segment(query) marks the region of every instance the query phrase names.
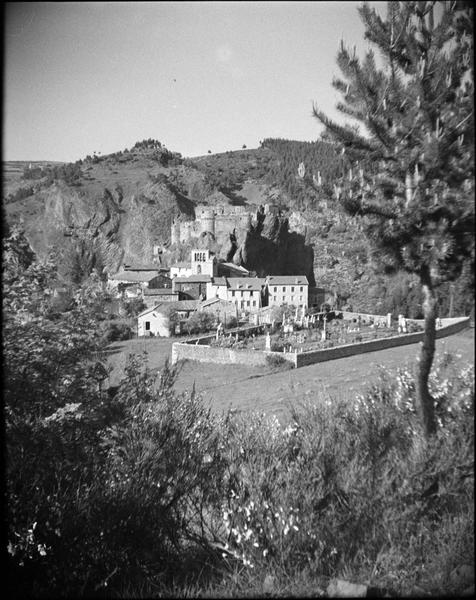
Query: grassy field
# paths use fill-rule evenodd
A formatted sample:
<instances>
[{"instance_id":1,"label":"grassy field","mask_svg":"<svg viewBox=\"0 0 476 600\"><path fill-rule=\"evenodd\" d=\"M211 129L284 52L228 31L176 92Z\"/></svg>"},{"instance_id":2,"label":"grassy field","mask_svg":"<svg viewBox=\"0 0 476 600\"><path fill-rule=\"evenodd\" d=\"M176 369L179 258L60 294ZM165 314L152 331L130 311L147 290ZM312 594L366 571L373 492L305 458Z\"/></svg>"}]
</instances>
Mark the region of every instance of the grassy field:
<instances>
[{"instance_id":1,"label":"grassy field","mask_svg":"<svg viewBox=\"0 0 476 600\"><path fill-rule=\"evenodd\" d=\"M256 410L272 413L285 420L289 412L289 406L307 397L311 399L320 393L327 392L330 396L345 398L365 389L378 379L378 365L393 369L414 364L419 348L418 343L359 355L285 371L268 368L237 365L221 365L188 361L183 364L175 386L178 391L190 390L193 385L214 410L220 412L230 408L243 411ZM170 355L173 339L158 338L147 340L133 340L115 343L110 346L111 384L118 383L128 354L147 351L150 367L159 369ZM463 362L474 363L474 329L467 330L437 341L436 359L447 351Z\"/></svg>"}]
</instances>

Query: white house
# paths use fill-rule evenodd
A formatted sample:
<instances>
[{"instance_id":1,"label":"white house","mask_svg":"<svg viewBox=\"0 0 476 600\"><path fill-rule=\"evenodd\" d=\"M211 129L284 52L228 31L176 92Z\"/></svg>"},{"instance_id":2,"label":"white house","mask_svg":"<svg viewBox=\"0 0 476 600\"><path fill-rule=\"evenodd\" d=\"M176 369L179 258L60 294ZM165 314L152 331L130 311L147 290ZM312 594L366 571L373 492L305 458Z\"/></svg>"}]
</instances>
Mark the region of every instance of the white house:
<instances>
[{"instance_id":1,"label":"white house","mask_svg":"<svg viewBox=\"0 0 476 600\"><path fill-rule=\"evenodd\" d=\"M169 337L173 335L176 323L181 319L187 318L191 313L196 311L199 305L199 301L191 300L164 303L147 309L140 313L137 318L138 334L139 337L146 336L154 336ZM172 314L177 317L171 319Z\"/></svg>"},{"instance_id":2,"label":"white house","mask_svg":"<svg viewBox=\"0 0 476 600\"><path fill-rule=\"evenodd\" d=\"M280 276L268 276L266 280L268 291L268 306L280 306L284 304L307 308L308 306L308 297L309 283L306 276L302 275Z\"/></svg>"},{"instance_id":3,"label":"white house","mask_svg":"<svg viewBox=\"0 0 476 600\"><path fill-rule=\"evenodd\" d=\"M262 295L266 282L265 278L249 277L233 277L228 280L228 290L227 299L235 303L238 309L242 312L256 312L262 305Z\"/></svg>"},{"instance_id":4,"label":"white house","mask_svg":"<svg viewBox=\"0 0 476 600\"><path fill-rule=\"evenodd\" d=\"M185 262L180 262L175 264L170 267L170 276L172 279L176 277L188 277L192 275L192 270L191 263Z\"/></svg>"},{"instance_id":5,"label":"white house","mask_svg":"<svg viewBox=\"0 0 476 600\"><path fill-rule=\"evenodd\" d=\"M211 281L207 282L206 291L206 298L209 299L218 298L224 300L228 300L228 285L226 277L212 277Z\"/></svg>"}]
</instances>

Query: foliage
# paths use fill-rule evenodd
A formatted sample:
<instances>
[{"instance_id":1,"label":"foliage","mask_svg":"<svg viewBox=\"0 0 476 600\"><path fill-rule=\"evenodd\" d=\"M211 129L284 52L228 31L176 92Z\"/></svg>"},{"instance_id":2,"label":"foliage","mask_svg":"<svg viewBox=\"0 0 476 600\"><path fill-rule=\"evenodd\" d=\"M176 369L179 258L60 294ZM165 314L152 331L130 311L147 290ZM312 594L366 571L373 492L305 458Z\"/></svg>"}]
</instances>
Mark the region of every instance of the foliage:
<instances>
[{"instance_id":1,"label":"foliage","mask_svg":"<svg viewBox=\"0 0 476 600\"><path fill-rule=\"evenodd\" d=\"M80 164L78 160L76 163L69 163L60 165L48 166L44 168L44 177L46 177L46 185L50 185L56 180L61 180L70 185L76 185L81 180L82 172Z\"/></svg>"},{"instance_id":2,"label":"foliage","mask_svg":"<svg viewBox=\"0 0 476 600\"><path fill-rule=\"evenodd\" d=\"M417 585L429 592L461 592L448 576L462 554L468 562L474 561L474 369L446 355L431 373L430 385L437 402L438 434L426 443L415 410L415 382L410 371L382 372L380 384L344 403L321 396L295 407L287 424L261 414L215 416L195 392L179 394L172 388L178 370L167 365L158 373L149 369L145 357L130 356L119 386L107 393L99 384L108 373L89 360L98 348L98 326L89 311L91 292L76 297L83 304L53 323L44 314L49 304L43 293L31 304L32 292L47 289L51 268L36 262L18 231L4 245L7 247L4 341L4 379L8 544L8 592L16 596L123 596L184 595L191 589L220 597L221 592L255 595L266 575L272 574L284 595L301 580L307 587L307 595L335 575L388 587L403 595ZM18 310L24 305L33 319L25 326Z\"/></svg>"},{"instance_id":3,"label":"foliage","mask_svg":"<svg viewBox=\"0 0 476 600\"><path fill-rule=\"evenodd\" d=\"M292 368L292 363L284 358L283 356L275 354L267 354L266 357L266 361L268 365L272 367L277 369L284 370L287 368ZM271 345L271 350L275 352L278 351L282 351L283 346L278 344L276 342Z\"/></svg>"},{"instance_id":4,"label":"foliage","mask_svg":"<svg viewBox=\"0 0 476 600\"><path fill-rule=\"evenodd\" d=\"M265 178L270 183L281 186L285 190L291 201L289 208L304 209L317 208L319 201L332 199L332 182L342 174L343 164L335 149L331 144L322 141L312 142L301 142L282 139L268 138L262 141L261 147L271 150L277 160L270 162ZM301 179L298 175L298 169L300 162L305 165L305 175Z\"/></svg>"},{"instance_id":5,"label":"foliage","mask_svg":"<svg viewBox=\"0 0 476 600\"><path fill-rule=\"evenodd\" d=\"M24 199L33 195L36 192L32 186L27 187L22 187L18 188L15 192L9 194L4 201L6 204L16 202Z\"/></svg>"},{"instance_id":6,"label":"foliage","mask_svg":"<svg viewBox=\"0 0 476 600\"><path fill-rule=\"evenodd\" d=\"M335 193L348 213L362 218L364 232L372 244L374 258L389 271L404 270L417 276L421 282L426 326L419 371L418 388L421 414L427 435L435 432L433 400L428 390L428 378L433 358L437 309L435 286L459 277L466 260L474 267L474 134L472 46L472 6L463 2L444 5L440 19L434 17L435 2L389 4L387 19L383 19L365 3L359 10L366 29L365 37L382 53L383 67L379 68L373 51L369 51L361 62L342 42L337 61L343 76L332 81L342 98L337 109L358 124L336 124L315 106L314 115L325 127L325 134L347 158L348 175L335 186ZM368 165L379 165L375 174Z\"/></svg>"},{"instance_id":7,"label":"foliage","mask_svg":"<svg viewBox=\"0 0 476 600\"><path fill-rule=\"evenodd\" d=\"M142 298L133 298L124 302L124 306L127 316L131 317L135 317L139 314L144 310L145 310L146 306Z\"/></svg>"},{"instance_id":8,"label":"foliage","mask_svg":"<svg viewBox=\"0 0 476 600\"><path fill-rule=\"evenodd\" d=\"M125 323L109 323L106 328L103 335L103 340L108 343L116 341L122 341L130 339L134 337L134 331L130 326Z\"/></svg>"},{"instance_id":9,"label":"foliage","mask_svg":"<svg viewBox=\"0 0 476 600\"><path fill-rule=\"evenodd\" d=\"M205 312L193 312L188 318L185 322L185 328L189 335L196 333L202 333L210 331L214 326L216 321L216 317L212 314Z\"/></svg>"}]
</instances>

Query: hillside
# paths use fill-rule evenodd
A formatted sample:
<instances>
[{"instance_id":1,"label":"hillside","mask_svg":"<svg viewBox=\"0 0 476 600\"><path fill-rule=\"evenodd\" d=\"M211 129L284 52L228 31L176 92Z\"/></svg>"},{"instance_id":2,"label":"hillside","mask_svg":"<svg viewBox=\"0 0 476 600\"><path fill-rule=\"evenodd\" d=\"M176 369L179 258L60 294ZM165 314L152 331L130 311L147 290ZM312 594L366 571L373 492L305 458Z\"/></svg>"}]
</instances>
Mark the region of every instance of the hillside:
<instances>
[{"instance_id":1,"label":"hillside","mask_svg":"<svg viewBox=\"0 0 476 600\"><path fill-rule=\"evenodd\" d=\"M260 274L305 273L311 282L333 293L335 302L350 304L356 311L404 312L411 317L420 317L420 290L415 281L406 275L389 276L373 272L367 243L360 230L358 221L345 215L332 197L333 182L342 170L339 158L328 143L265 139L257 149L245 149L184 159L180 154L167 149L158 141L149 139L138 143L132 148L104 156L93 155L71 164L45 162L4 162L4 211L7 223L22 222L28 239L36 253L43 256L52 251L56 256L61 276L67 280L79 280L95 268L110 273L116 272L123 262L142 263L159 262L166 266L175 261L188 259L191 247L209 247L222 259L232 260ZM453 289L453 314L467 313L472 305L472 275L467 273ZM441 302L444 315L450 310L449 287L442 287ZM218 214L214 230L205 223L208 209ZM260 205L268 210L260 224L256 217ZM176 240L172 236L172 223L176 229Z\"/></svg>"}]
</instances>

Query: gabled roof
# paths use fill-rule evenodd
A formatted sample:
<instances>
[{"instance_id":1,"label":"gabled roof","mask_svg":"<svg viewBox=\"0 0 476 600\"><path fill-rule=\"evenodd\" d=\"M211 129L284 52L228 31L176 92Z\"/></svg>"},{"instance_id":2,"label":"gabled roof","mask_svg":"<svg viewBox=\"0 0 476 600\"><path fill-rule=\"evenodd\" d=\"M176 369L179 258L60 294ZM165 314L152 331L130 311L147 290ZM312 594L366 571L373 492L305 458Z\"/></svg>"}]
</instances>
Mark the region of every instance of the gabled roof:
<instances>
[{"instance_id":1,"label":"gabled roof","mask_svg":"<svg viewBox=\"0 0 476 600\"><path fill-rule=\"evenodd\" d=\"M138 315L138 318L143 316L154 311L161 313L164 309L168 311L173 310L193 311L197 309L200 303L200 300L178 300L178 301L159 303L150 308L146 309Z\"/></svg>"},{"instance_id":2,"label":"gabled roof","mask_svg":"<svg viewBox=\"0 0 476 600\"><path fill-rule=\"evenodd\" d=\"M261 291L262 286L265 285L266 280L264 278L250 277L234 277L228 279L229 289L232 291Z\"/></svg>"},{"instance_id":3,"label":"gabled roof","mask_svg":"<svg viewBox=\"0 0 476 600\"><path fill-rule=\"evenodd\" d=\"M233 302L219 298L215 297L217 298L211 298L202 302L200 306L204 308L217 303L235 308L236 304Z\"/></svg>"},{"instance_id":4,"label":"gabled roof","mask_svg":"<svg viewBox=\"0 0 476 600\"><path fill-rule=\"evenodd\" d=\"M227 286L227 279L224 277L212 277L212 284L216 286Z\"/></svg>"},{"instance_id":5,"label":"gabled roof","mask_svg":"<svg viewBox=\"0 0 476 600\"><path fill-rule=\"evenodd\" d=\"M242 266L237 265L231 262L220 262L222 263L218 263L218 267L224 267L229 270L241 273L244 277L245 276L250 273L247 269Z\"/></svg>"},{"instance_id":6,"label":"gabled roof","mask_svg":"<svg viewBox=\"0 0 476 600\"><path fill-rule=\"evenodd\" d=\"M131 282L134 283L147 282L159 276L158 271L121 271L109 277L110 280Z\"/></svg>"},{"instance_id":7,"label":"gabled roof","mask_svg":"<svg viewBox=\"0 0 476 600\"><path fill-rule=\"evenodd\" d=\"M154 263L150 263L148 264L140 265L134 264L128 265L130 264L124 264L123 267L125 271L149 271L154 270L158 272L167 270L162 267L158 264Z\"/></svg>"},{"instance_id":8,"label":"gabled roof","mask_svg":"<svg viewBox=\"0 0 476 600\"><path fill-rule=\"evenodd\" d=\"M212 278L211 277L210 275L206 274L198 274L196 275L192 275L188 277L177 277L172 280L176 283L195 283L210 282Z\"/></svg>"},{"instance_id":9,"label":"gabled roof","mask_svg":"<svg viewBox=\"0 0 476 600\"><path fill-rule=\"evenodd\" d=\"M278 276L268 276L267 280L269 285L309 285L306 275L294 275L284 276L280 275Z\"/></svg>"}]
</instances>

